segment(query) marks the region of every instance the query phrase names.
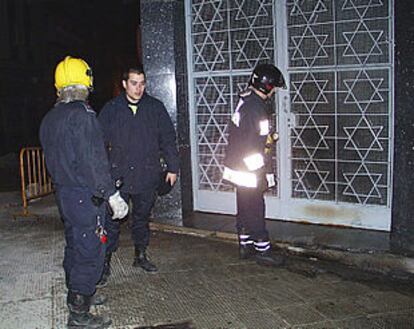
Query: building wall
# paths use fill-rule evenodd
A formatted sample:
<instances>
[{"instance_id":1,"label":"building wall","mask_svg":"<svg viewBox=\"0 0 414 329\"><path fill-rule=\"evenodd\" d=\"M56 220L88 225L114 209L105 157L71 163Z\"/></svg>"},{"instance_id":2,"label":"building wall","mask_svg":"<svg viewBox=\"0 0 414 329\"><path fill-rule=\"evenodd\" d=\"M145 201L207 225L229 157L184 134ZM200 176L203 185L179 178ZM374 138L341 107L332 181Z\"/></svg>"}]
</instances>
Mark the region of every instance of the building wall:
<instances>
[{"instance_id":1,"label":"building wall","mask_svg":"<svg viewBox=\"0 0 414 329\"><path fill-rule=\"evenodd\" d=\"M184 0L161 1L147 0L141 2L143 45L143 60L152 81L149 88L157 96L162 96L163 100L170 102L169 107L170 114L174 117L178 132L181 159L182 163L180 187L181 193L181 207L185 225L186 221L192 210L191 171L191 163L189 147L188 118L188 97L187 93L185 65L183 61L185 57L185 37ZM408 0L397 0L395 10L395 43L396 47L395 60L395 137L393 169L394 188L392 198L392 232L388 235L383 235L383 239L391 240L391 250L398 253L414 253L414 205L413 199L414 139L414 112L412 108L413 96L413 61L411 55L414 49L414 28L411 22L413 14L412 3ZM175 77L176 89L160 91L163 85Z\"/></svg>"},{"instance_id":2,"label":"building wall","mask_svg":"<svg viewBox=\"0 0 414 329\"><path fill-rule=\"evenodd\" d=\"M414 112L413 108L414 94L414 62L412 54L414 53L414 26L412 22L414 15L414 6L411 0L397 0L395 4L395 116L395 136L393 174L394 181L392 222L392 245L395 251L413 253L414 251L414 178Z\"/></svg>"},{"instance_id":3,"label":"building wall","mask_svg":"<svg viewBox=\"0 0 414 329\"><path fill-rule=\"evenodd\" d=\"M152 215L160 220L181 225L183 216L187 209L192 207L187 203L191 202L191 191L181 192L192 184L188 180L189 159L187 106L186 87L186 79L184 5L182 1L141 1L141 42L143 56L142 60L147 78L147 92L164 103L177 130L177 138L181 161L180 165L181 171L177 184L171 193L158 199Z\"/></svg>"}]
</instances>

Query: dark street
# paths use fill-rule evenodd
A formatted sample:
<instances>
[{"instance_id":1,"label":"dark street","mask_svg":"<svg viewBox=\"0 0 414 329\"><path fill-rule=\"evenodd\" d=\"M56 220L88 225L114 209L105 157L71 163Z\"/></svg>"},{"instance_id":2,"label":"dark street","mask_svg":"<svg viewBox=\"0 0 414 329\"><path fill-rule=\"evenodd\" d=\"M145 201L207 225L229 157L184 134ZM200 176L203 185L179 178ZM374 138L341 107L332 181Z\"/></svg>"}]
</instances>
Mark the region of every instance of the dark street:
<instances>
[{"instance_id":1,"label":"dark street","mask_svg":"<svg viewBox=\"0 0 414 329\"><path fill-rule=\"evenodd\" d=\"M412 329L414 325L414 291L406 281L394 282L386 278L377 277L333 263L322 263L316 260L290 256L286 265L280 268L259 267L254 261L242 261L238 259L236 246L230 233L223 239L209 237L209 231L181 228L159 223L155 219L149 255L160 267L159 274L148 274L131 266L134 248L129 235L128 223L123 224L121 238L121 245L113 259L113 275L107 287L100 290L110 298L107 304L93 309L94 313L109 314L113 321L111 329L153 329L220 329L339 328ZM65 328L67 310L65 302L66 292L61 264L63 257L63 229L52 197L36 201L30 207L30 212L39 217L17 217L15 221L12 216L20 211L18 195L14 193L3 193L0 226L0 277L1 297L0 329L54 329Z\"/></svg>"}]
</instances>

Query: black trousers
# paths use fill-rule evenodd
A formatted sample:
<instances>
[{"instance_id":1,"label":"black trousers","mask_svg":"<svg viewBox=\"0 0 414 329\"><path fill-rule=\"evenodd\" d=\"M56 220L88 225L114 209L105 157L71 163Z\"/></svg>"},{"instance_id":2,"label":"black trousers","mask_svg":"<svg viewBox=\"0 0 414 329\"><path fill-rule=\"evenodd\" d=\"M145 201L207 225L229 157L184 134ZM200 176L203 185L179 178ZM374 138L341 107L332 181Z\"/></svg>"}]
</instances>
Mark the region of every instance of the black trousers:
<instances>
[{"instance_id":1,"label":"black trousers","mask_svg":"<svg viewBox=\"0 0 414 329\"><path fill-rule=\"evenodd\" d=\"M261 240L265 241L269 241L269 235L265 225L265 204L262 189L258 188L253 188L237 187L236 197L237 199L237 207L236 228L239 233L243 231L249 235L255 241Z\"/></svg>"},{"instance_id":2,"label":"black trousers","mask_svg":"<svg viewBox=\"0 0 414 329\"><path fill-rule=\"evenodd\" d=\"M104 225L106 209L104 203L99 207L95 206L91 201L92 193L88 190L83 188L61 187L56 190L56 197L60 213L64 223L64 232L66 243L64 255L63 265L65 272L67 288L83 295L90 296L94 294L96 289L96 284L101 276L103 268L105 251L105 247L96 231L99 224Z\"/></svg>"},{"instance_id":3,"label":"black trousers","mask_svg":"<svg viewBox=\"0 0 414 329\"><path fill-rule=\"evenodd\" d=\"M132 221L132 231L131 233L135 246L139 248L146 248L149 243L150 234L149 223L149 217L156 198L156 190L152 190L136 194L129 194L121 191L121 195L127 203L131 200L132 206L132 210L130 213L130 218ZM110 218L106 218L105 227L108 237L107 252L113 252L117 250L119 243L119 238L121 226L120 221L115 221Z\"/></svg>"}]
</instances>

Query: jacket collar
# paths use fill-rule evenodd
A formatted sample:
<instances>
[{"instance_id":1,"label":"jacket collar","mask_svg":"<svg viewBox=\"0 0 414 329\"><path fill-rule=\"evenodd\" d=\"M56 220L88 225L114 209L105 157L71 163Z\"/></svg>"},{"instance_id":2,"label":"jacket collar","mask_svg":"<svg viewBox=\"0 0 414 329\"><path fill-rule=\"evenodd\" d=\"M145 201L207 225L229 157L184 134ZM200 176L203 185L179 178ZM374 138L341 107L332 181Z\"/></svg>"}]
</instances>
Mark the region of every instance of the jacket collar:
<instances>
[{"instance_id":1,"label":"jacket collar","mask_svg":"<svg viewBox=\"0 0 414 329\"><path fill-rule=\"evenodd\" d=\"M263 105L267 104L267 100L269 99L264 99L257 94L255 92L252 88L251 90L251 94L247 97L251 97L262 103Z\"/></svg>"},{"instance_id":2,"label":"jacket collar","mask_svg":"<svg viewBox=\"0 0 414 329\"><path fill-rule=\"evenodd\" d=\"M128 99L127 99L125 91L124 91L119 95L121 96L119 96L123 105L127 105L128 103ZM136 104L139 106L139 105L147 96L146 92L144 92L143 96L141 98Z\"/></svg>"}]
</instances>

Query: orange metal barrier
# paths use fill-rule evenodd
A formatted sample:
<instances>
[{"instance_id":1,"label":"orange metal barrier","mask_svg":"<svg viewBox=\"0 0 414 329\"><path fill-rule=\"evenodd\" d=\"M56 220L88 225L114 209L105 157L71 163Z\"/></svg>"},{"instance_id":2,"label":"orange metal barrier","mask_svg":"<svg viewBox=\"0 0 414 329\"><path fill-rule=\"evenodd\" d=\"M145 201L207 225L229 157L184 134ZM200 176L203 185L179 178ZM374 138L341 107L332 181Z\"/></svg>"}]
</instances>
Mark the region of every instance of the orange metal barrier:
<instances>
[{"instance_id":1,"label":"orange metal barrier","mask_svg":"<svg viewBox=\"0 0 414 329\"><path fill-rule=\"evenodd\" d=\"M25 147L20 152L20 164L21 186L21 193L23 204L23 215L28 215L28 202L46 195L53 193L53 189L51 179L47 172L44 155L43 151L41 147Z\"/></svg>"}]
</instances>

